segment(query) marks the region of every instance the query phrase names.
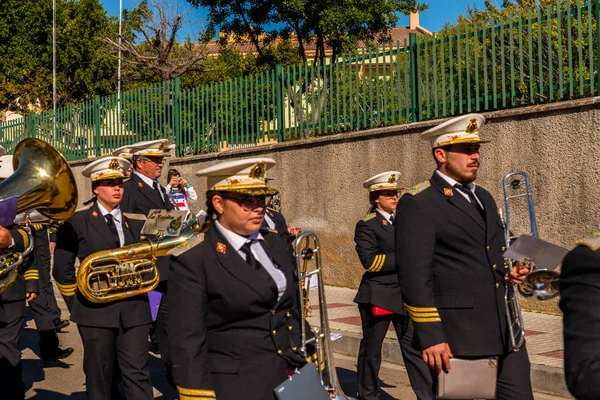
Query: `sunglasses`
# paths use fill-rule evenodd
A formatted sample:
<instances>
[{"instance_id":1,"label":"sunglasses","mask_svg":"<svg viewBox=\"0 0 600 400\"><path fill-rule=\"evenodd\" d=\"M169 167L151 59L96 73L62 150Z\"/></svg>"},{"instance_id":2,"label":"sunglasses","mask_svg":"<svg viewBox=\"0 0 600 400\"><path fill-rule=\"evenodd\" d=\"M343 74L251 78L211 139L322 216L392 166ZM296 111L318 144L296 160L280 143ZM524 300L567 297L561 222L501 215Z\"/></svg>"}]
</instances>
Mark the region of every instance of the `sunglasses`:
<instances>
[{"instance_id":1,"label":"sunglasses","mask_svg":"<svg viewBox=\"0 0 600 400\"><path fill-rule=\"evenodd\" d=\"M164 157L158 156L144 156L143 159L144 161L148 161L153 163L156 164L163 164L165 159Z\"/></svg>"},{"instance_id":2,"label":"sunglasses","mask_svg":"<svg viewBox=\"0 0 600 400\"><path fill-rule=\"evenodd\" d=\"M271 198L271 196L252 196L250 195L246 196L224 195L220 195L225 199L231 200L235 202L240 205L247 211L253 210L260 207L264 208Z\"/></svg>"},{"instance_id":3,"label":"sunglasses","mask_svg":"<svg viewBox=\"0 0 600 400\"><path fill-rule=\"evenodd\" d=\"M399 197L400 191L396 190L383 190L379 192L379 195L388 198Z\"/></svg>"}]
</instances>

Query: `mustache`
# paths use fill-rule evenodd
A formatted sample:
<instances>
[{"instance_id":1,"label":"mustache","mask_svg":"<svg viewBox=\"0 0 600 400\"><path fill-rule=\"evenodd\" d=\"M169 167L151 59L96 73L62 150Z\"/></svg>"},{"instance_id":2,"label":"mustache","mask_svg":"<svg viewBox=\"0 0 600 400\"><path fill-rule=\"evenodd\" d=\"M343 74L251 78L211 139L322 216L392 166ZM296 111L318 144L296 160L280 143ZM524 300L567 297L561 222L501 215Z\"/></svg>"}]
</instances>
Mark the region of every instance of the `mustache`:
<instances>
[{"instance_id":1,"label":"mustache","mask_svg":"<svg viewBox=\"0 0 600 400\"><path fill-rule=\"evenodd\" d=\"M469 167L474 166L478 166L479 168L480 164L478 161L474 161L470 163L466 166Z\"/></svg>"}]
</instances>

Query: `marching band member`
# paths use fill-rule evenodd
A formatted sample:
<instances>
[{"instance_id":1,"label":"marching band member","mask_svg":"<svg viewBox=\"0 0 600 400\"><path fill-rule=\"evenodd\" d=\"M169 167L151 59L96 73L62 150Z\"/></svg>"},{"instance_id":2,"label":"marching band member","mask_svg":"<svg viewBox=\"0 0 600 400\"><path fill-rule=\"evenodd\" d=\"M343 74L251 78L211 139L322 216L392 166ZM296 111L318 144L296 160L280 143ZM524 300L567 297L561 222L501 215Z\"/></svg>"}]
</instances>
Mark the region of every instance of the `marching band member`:
<instances>
[{"instance_id":1,"label":"marching band member","mask_svg":"<svg viewBox=\"0 0 600 400\"><path fill-rule=\"evenodd\" d=\"M90 178L95 199L91 207L78 211L58 229L53 275L71 313L71 320L77 323L84 349L84 369L86 376L86 389L90 400L110 400L114 369L117 362L120 369L126 397L130 399L153 399L153 391L148 368L148 355L147 340L151 319L147 294L104 304L94 304L85 299L77 290L75 267L75 259L83 260L90 254L131 244L138 240L144 217L122 212L120 205L123 195L123 182L129 162L122 158L109 156L90 163L81 173Z\"/></svg>"},{"instance_id":2,"label":"marching band member","mask_svg":"<svg viewBox=\"0 0 600 400\"><path fill-rule=\"evenodd\" d=\"M174 209L164 187L160 184L159 180L164 166L165 157L170 157L170 147L167 139L159 139L150 141L140 142L129 146L133 168L133 172L130 177L131 179L124 184L124 194L121 206L124 212L136 213L147 216L151 209L159 209L170 210ZM166 296L169 267L169 257L160 257L157 261L160 277L160 283L156 290L151 293L151 306L155 308L154 299L159 299L159 307L156 319L151 328L150 334L155 353L160 353L169 383L172 382L169 361L167 336L168 314L168 301Z\"/></svg>"},{"instance_id":3,"label":"marching band member","mask_svg":"<svg viewBox=\"0 0 600 400\"><path fill-rule=\"evenodd\" d=\"M277 191L266 186L266 170L276 163L264 157L221 163L197 172L197 176L208 176L207 207L209 227L202 240L181 254L172 256L169 284L169 341L174 378L181 400L217 398L221 400L237 399L254 400L274 399L273 389L286 379L292 369L304 365L305 361L297 351L300 344L300 311L293 267L285 244L278 235L267 231L259 232L264 217L266 202Z\"/></svg>"},{"instance_id":4,"label":"marching band member","mask_svg":"<svg viewBox=\"0 0 600 400\"><path fill-rule=\"evenodd\" d=\"M505 249L504 230L493 198L489 192L474 183L480 164L480 138L478 130L486 120L480 114L470 114L449 120L423 133L422 137L431 141L437 168L430 180L414 186L399 199L396 215L396 260L404 305L414 322L416 342L425 362L439 373L451 369L453 356L461 358L480 358L498 356L497 399L533 399L528 354L525 346L516 352L510 347L504 298L505 280L503 253ZM528 272L527 268L515 268L508 276L513 283L520 283Z\"/></svg>"},{"instance_id":5,"label":"marching band member","mask_svg":"<svg viewBox=\"0 0 600 400\"><path fill-rule=\"evenodd\" d=\"M33 223L29 225L34 241L34 250L28 257L28 263L36 263L36 268L39 272L39 292L37 297L28 303L40 338L39 343L40 355L45 365L60 359L64 359L72 354L74 350L72 347L60 349L57 331L69 325L69 320L60 320L60 310L57 303L51 281L51 270L48 236L49 222L42 223ZM0 181L6 179L14 173L12 155L5 155L0 157Z\"/></svg>"},{"instance_id":6,"label":"marching band member","mask_svg":"<svg viewBox=\"0 0 600 400\"><path fill-rule=\"evenodd\" d=\"M397 171L388 171L370 178L362 185L369 190L370 213L357 222L355 233L356 250L362 265L366 269L354 301L359 305L363 334L360 344L357 366L358 396L360 400L370 400L379 398L378 376L381 363L381 348L390 324L394 326L400 345L404 362L413 390L419 399L434 399L433 386L433 377L428 367L424 364L419 351L412 346L413 332L413 324L402 306L402 294L395 267L394 215L399 194L398 180L401 174Z\"/></svg>"},{"instance_id":7,"label":"marching band member","mask_svg":"<svg viewBox=\"0 0 600 400\"><path fill-rule=\"evenodd\" d=\"M36 264L29 258L19 268L19 272L14 283L13 283L0 293L0 387L2 391L2 398L9 400L23 400L25 396L25 385L22 379L20 337L25 321L26 301L33 301L39 292L39 271ZM1 253L12 252L23 252L30 244L30 239L25 229L14 225L8 228L0 226L0 249ZM0 155L4 156L7 151L0 145ZM12 165L9 172L4 173L6 179L12 172Z\"/></svg>"},{"instance_id":8,"label":"marching band member","mask_svg":"<svg viewBox=\"0 0 600 400\"><path fill-rule=\"evenodd\" d=\"M118 157L125 158L126 160L130 161L130 165L128 169L126 170L125 174L128 178L133 172L133 163L131 163L132 156L133 156L131 147L130 145L126 145L118 148L113 151L112 155Z\"/></svg>"},{"instance_id":9,"label":"marching band member","mask_svg":"<svg viewBox=\"0 0 600 400\"><path fill-rule=\"evenodd\" d=\"M568 253L562 262L560 282L560 307L563 313L565 378L570 392L577 400L594 400L600 398L600 388L597 383L600 378L600 318L598 314L600 298L600 246L600 233L596 233L590 237L577 242L578 246Z\"/></svg>"}]
</instances>

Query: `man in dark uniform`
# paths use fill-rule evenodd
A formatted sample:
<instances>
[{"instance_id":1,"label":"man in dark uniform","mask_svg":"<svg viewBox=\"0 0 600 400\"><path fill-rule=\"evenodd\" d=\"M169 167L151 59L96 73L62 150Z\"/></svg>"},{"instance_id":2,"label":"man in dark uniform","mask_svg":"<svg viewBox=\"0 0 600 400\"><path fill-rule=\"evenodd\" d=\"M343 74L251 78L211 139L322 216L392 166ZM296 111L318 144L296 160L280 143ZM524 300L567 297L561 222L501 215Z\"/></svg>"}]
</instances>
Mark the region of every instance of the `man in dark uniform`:
<instances>
[{"instance_id":1,"label":"man in dark uniform","mask_svg":"<svg viewBox=\"0 0 600 400\"><path fill-rule=\"evenodd\" d=\"M124 183L124 194L121 207L124 212L147 215L151 209L159 209L170 210L174 209L164 188L159 181L164 163L164 158L170 156L170 147L166 139L157 140L137 143L129 146L132 156L132 162L134 170L128 181ZM151 338L153 342L157 346L166 369L167 377L170 381L170 370L168 362L167 324L168 304L166 293L169 267L169 257L162 257L157 260L161 282L157 288L162 295L157 317L151 332Z\"/></svg>"},{"instance_id":2,"label":"man in dark uniform","mask_svg":"<svg viewBox=\"0 0 600 400\"><path fill-rule=\"evenodd\" d=\"M36 325L36 328L40 336L39 344L41 357L45 364L68 357L75 350L71 347L62 350L59 346L59 340L56 332L69 325L69 320L60 320L60 310L57 303L51 281L51 263L49 249L48 232L49 224L45 223L33 223L31 227L34 237L34 251L32 256L40 273L39 284L39 295L33 300L29 302L29 306Z\"/></svg>"},{"instance_id":3,"label":"man in dark uniform","mask_svg":"<svg viewBox=\"0 0 600 400\"><path fill-rule=\"evenodd\" d=\"M11 400L23 400L25 393L25 385L22 378L20 338L21 331L25 323L26 300L33 301L39 292L39 272L35 263L26 259L19 269L15 282L0 292L0 387L2 391L2 399ZM0 226L0 247L3 253L10 252L24 252L31 244L30 239L26 231L20 227L13 227L9 230ZM3 275L2 279L7 278Z\"/></svg>"},{"instance_id":4,"label":"man in dark uniform","mask_svg":"<svg viewBox=\"0 0 600 400\"><path fill-rule=\"evenodd\" d=\"M84 347L84 371L86 375L86 389L90 399L104 399L119 395L114 386L115 379L122 378L127 398L138 399L152 399L152 385L148 368L147 339L151 318L147 295L140 295L99 304L90 301L79 291L76 277L75 258L83 260L91 254L132 244L139 240L139 233L145 221L144 215L124 213L119 206L122 181L129 162L121 158L106 157L90 163L81 173L91 178L93 191L97 196L92 206L78 211L61 226L57 234L57 243L53 273L58 287L71 313L71 320L77 323ZM115 366L120 372L120 376L115 376Z\"/></svg>"},{"instance_id":5,"label":"man in dark uniform","mask_svg":"<svg viewBox=\"0 0 600 400\"><path fill-rule=\"evenodd\" d=\"M595 233L593 236L577 242L578 246L568 253L562 263L560 282L560 306L563 313L564 333L564 351L565 377L570 392L578 400L595 400L600 398L600 341L600 233Z\"/></svg>"},{"instance_id":6,"label":"man in dark uniform","mask_svg":"<svg viewBox=\"0 0 600 400\"><path fill-rule=\"evenodd\" d=\"M530 365L526 348L516 352L510 347L504 298L506 280L520 282L528 271L524 268L504 272L503 255L505 243L503 228L494 200L488 191L474 184L480 163L479 147L482 142L477 129L485 123L484 117L477 114L470 114L447 121L423 133L423 138L431 140L437 168L431 179L413 187L398 202L396 217L396 262L405 306L414 322L416 344L422 352L423 360L439 373L451 369L451 357L476 358L498 357L497 399L533 399L530 377Z\"/></svg>"}]
</instances>

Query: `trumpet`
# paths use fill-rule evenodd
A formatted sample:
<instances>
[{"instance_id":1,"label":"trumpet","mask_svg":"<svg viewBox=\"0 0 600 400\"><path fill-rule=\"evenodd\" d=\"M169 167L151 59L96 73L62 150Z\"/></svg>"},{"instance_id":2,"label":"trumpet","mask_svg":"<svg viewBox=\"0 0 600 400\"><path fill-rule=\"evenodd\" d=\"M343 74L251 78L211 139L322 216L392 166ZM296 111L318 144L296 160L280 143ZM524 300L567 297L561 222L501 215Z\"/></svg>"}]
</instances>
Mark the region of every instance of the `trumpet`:
<instances>
[{"instance_id":1,"label":"trumpet","mask_svg":"<svg viewBox=\"0 0 600 400\"><path fill-rule=\"evenodd\" d=\"M13 168L15 172L0 184L0 199L6 199L12 197L17 197L17 213L23 213L35 209L43 216L55 220L64 220L69 218L76 209L77 201L77 190L74 177L71 170L63 156L49 144L41 140L33 138L23 140L17 144L13 158ZM16 281L19 266L23 263L23 257L30 253L34 245L34 240L30 229L25 227L30 243L23 253L15 252L5 254L0 257L0 294Z\"/></svg>"},{"instance_id":2,"label":"trumpet","mask_svg":"<svg viewBox=\"0 0 600 400\"><path fill-rule=\"evenodd\" d=\"M146 293L156 288L160 280L160 277L155 258L168 255L174 248L186 246L201 237L201 225L195 217L187 220L179 236L161 240L161 238L145 239L140 243L136 243L115 249L100 251L90 255L80 264L77 275L77 284L79 292L88 300L93 303L102 304L113 302Z\"/></svg>"},{"instance_id":3,"label":"trumpet","mask_svg":"<svg viewBox=\"0 0 600 400\"><path fill-rule=\"evenodd\" d=\"M321 381L324 387L330 394L332 399L339 400L355 400L345 395L339 384L332 351L325 295L325 290L322 278L321 251L320 243L317 235L312 232L305 232L298 237L294 243L294 252L296 259L296 268L300 286L299 295L299 304L303 305L300 315L301 337L301 344L299 352L303 357L307 358L307 345L313 344L316 350L316 359ZM304 284L313 276L317 276L317 289L319 313L319 325L312 327L307 323L308 308L309 284ZM313 338L307 338L307 330L305 326L309 326L313 334Z\"/></svg>"}]
</instances>

